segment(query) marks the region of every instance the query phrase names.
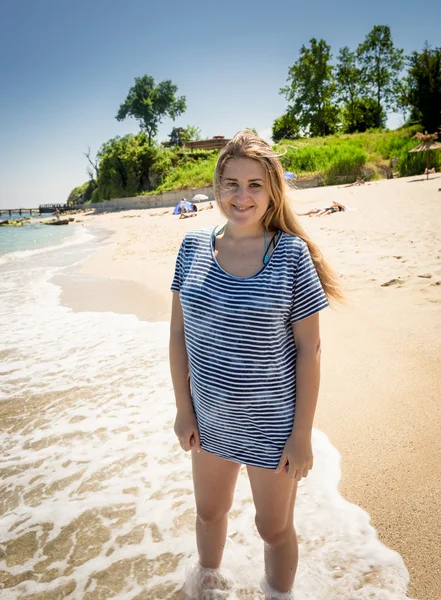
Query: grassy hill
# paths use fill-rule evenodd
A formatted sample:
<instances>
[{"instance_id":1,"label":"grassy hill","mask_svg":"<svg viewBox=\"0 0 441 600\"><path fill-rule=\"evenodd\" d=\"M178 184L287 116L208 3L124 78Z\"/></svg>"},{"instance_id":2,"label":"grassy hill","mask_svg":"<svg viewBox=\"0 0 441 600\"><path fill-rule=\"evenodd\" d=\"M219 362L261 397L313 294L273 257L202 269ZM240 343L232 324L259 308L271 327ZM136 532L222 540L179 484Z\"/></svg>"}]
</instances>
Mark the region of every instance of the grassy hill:
<instances>
[{"instance_id":1,"label":"grassy hill","mask_svg":"<svg viewBox=\"0 0 441 600\"><path fill-rule=\"evenodd\" d=\"M419 143L413 137L421 128L416 126L390 131L381 131L377 130L358 134L339 134L318 138L304 138L297 140L286 140L274 147L281 153L281 160L285 170L295 172L298 181L313 179L320 185L330 185L340 183L353 182L358 177L370 180L385 178L388 171L392 170L400 176L405 176L423 173L425 168L425 153L407 153ZM167 175L160 186L145 194L148 195L171 190L211 185L218 152L214 152L204 160L186 162L177 165ZM431 151L431 165L441 169L441 152Z\"/></svg>"},{"instance_id":2,"label":"grassy hill","mask_svg":"<svg viewBox=\"0 0 441 600\"><path fill-rule=\"evenodd\" d=\"M424 172L425 164L425 153L408 153L409 149L414 147L419 143L413 137L420 128L418 126L389 131L374 131L358 134L340 134L319 138L309 138L293 141L284 141L278 147L284 154L281 159L285 169L294 172L299 179L317 178L319 185L329 185L354 181L358 177L362 177L366 180L385 178L388 171L395 171L400 177ZM440 156L432 151L431 164L440 167Z\"/></svg>"},{"instance_id":3,"label":"grassy hill","mask_svg":"<svg viewBox=\"0 0 441 600\"><path fill-rule=\"evenodd\" d=\"M296 140L286 140L275 146L285 170L295 172L297 185L329 185L354 182L358 176L366 180L385 178L393 172L400 176L418 175L424 172L426 161L425 152L407 153L419 143L413 137L420 128L415 126L391 131L376 130L358 134L339 134L318 138L304 138ZM74 203L78 201L94 202L114 197L123 197L139 195L151 195L173 190L211 186L218 152L197 150L193 152L177 148L164 147L160 144L153 147L147 146L144 133L112 139L108 144L107 154L100 161L100 176L97 182L92 180L73 190L68 199ZM441 170L441 151L431 151L430 165Z\"/></svg>"}]
</instances>

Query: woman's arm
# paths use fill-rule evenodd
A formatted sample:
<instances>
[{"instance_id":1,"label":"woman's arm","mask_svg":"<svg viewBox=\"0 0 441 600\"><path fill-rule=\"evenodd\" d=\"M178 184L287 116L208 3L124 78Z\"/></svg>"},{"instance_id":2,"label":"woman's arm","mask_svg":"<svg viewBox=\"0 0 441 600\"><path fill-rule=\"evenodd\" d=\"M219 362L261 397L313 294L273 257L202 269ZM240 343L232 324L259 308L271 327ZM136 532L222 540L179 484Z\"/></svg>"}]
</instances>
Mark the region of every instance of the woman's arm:
<instances>
[{"instance_id":1,"label":"woman's arm","mask_svg":"<svg viewBox=\"0 0 441 600\"><path fill-rule=\"evenodd\" d=\"M310 317L293 324L294 339L297 350L296 373L296 407L293 433L300 432L305 432L311 434L318 396L320 379L320 363L321 351L319 327L319 312Z\"/></svg>"},{"instance_id":2,"label":"woman's arm","mask_svg":"<svg viewBox=\"0 0 441 600\"><path fill-rule=\"evenodd\" d=\"M176 402L177 410L193 410L190 387L188 357L185 344L183 315L180 300L179 292L173 291L173 298L170 331L169 354L170 368Z\"/></svg>"},{"instance_id":3,"label":"woman's arm","mask_svg":"<svg viewBox=\"0 0 441 600\"><path fill-rule=\"evenodd\" d=\"M183 316L179 293L174 291L173 296L169 351L171 372L176 402L177 412L174 427L175 433L183 450L188 451L192 449L200 452L200 438L196 416L194 410L191 396L188 359L185 342Z\"/></svg>"},{"instance_id":4,"label":"woman's arm","mask_svg":"<svg viewBox=\"0 0 441 600\"><path fill-rule=\"evenodd\" d=\"M307 476L313 465L313 456L311 438L313 422L318 397L320 374L320 351L319 318L317 313L292 325L297 352L296 371L296 405L293 429L286 443L276 473L285 472L288 476L298 481Z\"/></svg>"}]
</instances>

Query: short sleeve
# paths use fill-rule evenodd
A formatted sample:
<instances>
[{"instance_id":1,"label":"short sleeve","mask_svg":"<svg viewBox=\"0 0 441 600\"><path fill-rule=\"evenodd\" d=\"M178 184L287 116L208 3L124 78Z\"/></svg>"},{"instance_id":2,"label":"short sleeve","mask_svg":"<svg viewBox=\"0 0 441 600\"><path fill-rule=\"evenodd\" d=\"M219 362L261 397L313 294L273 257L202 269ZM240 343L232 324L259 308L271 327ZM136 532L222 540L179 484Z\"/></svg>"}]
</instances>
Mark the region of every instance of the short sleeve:
<instances>
[{"instance_id":1,"label":"short sleeve","mask_svg":"<svg viewBox=\"0 0 441 600\"><path fill-rule=\"evenodd\" d=\"M184 237L176 259L175 270L173 279L171 287L171 291L180 291L183 283L184 276L185 254L185 237Z\"/></svg>"},{"instance_id":2,"label":"short sleeve","mask_svg":"<svg viewBox=\"0 0 441 600\"><path fill-rule=\"evenodd\" d=\"M305 242L300 255L295 280L293 294L293 300L290 317L290 322L295 323L307 318L329 306L327 298L322 286L313 262L311 258L307 244Z\"/></svg>"}]
</instances>

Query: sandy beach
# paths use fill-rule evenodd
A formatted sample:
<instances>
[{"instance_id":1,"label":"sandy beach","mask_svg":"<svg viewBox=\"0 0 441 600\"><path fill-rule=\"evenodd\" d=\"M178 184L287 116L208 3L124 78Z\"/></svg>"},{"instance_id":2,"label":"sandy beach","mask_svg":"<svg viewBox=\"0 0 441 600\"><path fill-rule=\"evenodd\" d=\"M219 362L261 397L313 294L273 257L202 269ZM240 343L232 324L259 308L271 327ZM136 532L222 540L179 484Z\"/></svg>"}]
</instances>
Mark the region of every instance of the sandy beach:
<instances>
[{"instance_id":1,"label":"sandy beach","mask_svg":"<svg viewBox=\"0 0 441 600\"><path fill-rule=\"evenodd\" d=\"M441 214L441 177L437 175L427 181L422 176L376 182L356 187L332 187L288 192L296 211L301 214L311 208L328 206L334 199L356 209L319 218L302 216L301 221L341 276L347 291L347 304L322 314L322 385L315 426L326 434L342 456L342 495L368 512L382 542L402 555L411 577L409 596L421 600L435 600L441 597L440 522L441 479L440 475L441 371L441 240L439 229ZM146 321L169 321L171 299L170 287L177 250L186 231L223 223L218 209L208 210L203 203L197 218L181 220L166 209L121 212L83 217L83 222L112 232L107 246L82 263L73 283L62 282L61 303L77 311L111 311L136 315Z\"/></svg>"}]
</instances>

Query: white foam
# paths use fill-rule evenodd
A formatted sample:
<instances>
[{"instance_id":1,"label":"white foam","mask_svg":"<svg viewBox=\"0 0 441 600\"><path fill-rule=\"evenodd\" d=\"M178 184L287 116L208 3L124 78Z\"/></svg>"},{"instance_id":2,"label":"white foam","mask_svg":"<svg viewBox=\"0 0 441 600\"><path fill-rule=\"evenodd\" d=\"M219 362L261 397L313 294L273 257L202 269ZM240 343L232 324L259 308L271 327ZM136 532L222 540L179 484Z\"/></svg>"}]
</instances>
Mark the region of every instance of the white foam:
<instances>
[{"instance_id":1,"label":"white foam","mask_svg":"<svg viewBox=\"0 0 441 600\"><path fill-rule=\"evenodd\" d=\"M59 577L47 582L39 576L2 591L2 599L16 599L38 593L46 594L71 580L75 583L74 599L102 597L129 600L144 592L146 598L169 597L184 584L188 566L196 562L191 466L190 456L182 452L173 435L174 403L167 358L168 324L139 322L135 317L108 313L75 313L58 305L59 289L47 281L50 271L36 271L25 286L21 277L8 280L9 291L0 305L3 335L0 350L5 353L1 369L3 398L15 399L22 411L8 420L0 435L0 446L3 450L2 469L9 469L2 481L9 494L16 494L19 502L3 516L0 537L1 545L32 531L41 537L44 523L52 524L46 542L22 564L7 565L5 558L0 559L0 570L16 575L32 570L46 558L47 545L75 522L79 524L70 540L69 554L61 554L47 569L58 569ZM300 561L294 589L294 600L407 600L408 573L400 556L380 542L366 512L343 499L337 490L341 475L339 454L322 432L313 430L314 469L299 487L294 519L300 540ZM224 563L233 588L220 597L237 598L247 590L247 598L263 598L258 586L263 574L263 548L255 528L252 499L246 475L242 468L235 496L234 509L240 509L236 517L231 519ZM117 586L105 596L102 571L117 572L124 560L132 571L107 584ZM99 539L98 550L82 562L80 547L85 538L90 547ZM138 526L138 543L124 544L120 539ZM87 510L90 518L86 529L79 526ZM72 573L67 570L74 556L77 560ZM118 517L117 506L130 517ZM150 576L143 581L140 575L150 569ZM156 586L161 586L163 596L156 596Z\"/></svg>"}]
</instances>

